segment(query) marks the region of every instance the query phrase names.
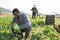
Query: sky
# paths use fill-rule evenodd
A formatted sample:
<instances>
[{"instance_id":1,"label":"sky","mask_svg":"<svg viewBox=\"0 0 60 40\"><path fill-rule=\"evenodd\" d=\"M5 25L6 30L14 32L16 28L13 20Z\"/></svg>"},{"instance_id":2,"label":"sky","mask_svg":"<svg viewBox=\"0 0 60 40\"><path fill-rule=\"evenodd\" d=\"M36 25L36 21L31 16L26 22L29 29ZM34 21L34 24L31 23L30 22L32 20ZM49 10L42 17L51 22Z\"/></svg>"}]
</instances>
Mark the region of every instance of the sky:
<instances>
[{"instance_id":1,"label":"sky","mask_svg":"<svg viewBox=\"0 0 60 40\"><path fill-rule=\"evenodd\" d=\"M31 14L32 12L31 13L31 9L35 4L37 9L38 9L39 13L48 14L57 14L55 13L60 14L60 0L0 0L0 7L7 8L5 9L14 10L12 9L17 8L21 11L23 11Z\"/></svg>"}]
</instances>

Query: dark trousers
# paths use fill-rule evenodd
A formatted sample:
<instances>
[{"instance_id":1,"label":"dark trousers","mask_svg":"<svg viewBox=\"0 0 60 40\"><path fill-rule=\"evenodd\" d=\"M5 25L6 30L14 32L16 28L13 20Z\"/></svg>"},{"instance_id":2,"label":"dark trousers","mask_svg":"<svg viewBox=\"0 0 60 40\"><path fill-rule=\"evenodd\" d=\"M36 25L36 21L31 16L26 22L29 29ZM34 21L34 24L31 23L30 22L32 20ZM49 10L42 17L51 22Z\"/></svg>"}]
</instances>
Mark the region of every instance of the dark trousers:
<instances>
[{"instance_id":1,"label":"dark trousers","mask_svg":"<svg viewBox=\"0 0 60 40\"><path fill-rule=\"evenodd\" d=\"M36 13L32 13L32 17L33 19L36 18Z\"/></svg>"},{"instance_id":2,"label":"dark trousers","mask_svg":"<svg viewBox=\"0 0 60 40\"><path fill-rule=\"evenodd\" d=\"M22 39L23 37L23 32L25 32L25 39L27 39L29 35L30 31L30 28L25 28L27 29L21 29L20 35Z\"/></svg>"},{"instance_id":3,"label":"dark trousers","mask_svg":"<svg viewBox=\"0 0 60 40\"><path fill-rule=\"evenodd\" d=\"M24 29L20 29L21 32L18 34L22 37L20 39L24 38L23 37L23 33L25 32L25 39L27 39L31 30L31 28L28 28ZM16 35L18 33L14 32L14 28L12 28L12 33Z\"/></svg>"}]
</instances>

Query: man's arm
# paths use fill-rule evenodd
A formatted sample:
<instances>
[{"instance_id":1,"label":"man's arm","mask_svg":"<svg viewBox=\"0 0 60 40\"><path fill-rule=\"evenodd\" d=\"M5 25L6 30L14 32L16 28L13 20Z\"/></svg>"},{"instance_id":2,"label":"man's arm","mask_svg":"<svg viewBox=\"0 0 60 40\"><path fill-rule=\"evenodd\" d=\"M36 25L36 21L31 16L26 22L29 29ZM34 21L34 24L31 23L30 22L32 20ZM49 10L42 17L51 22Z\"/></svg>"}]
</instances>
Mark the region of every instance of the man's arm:
<instances>
[{"instance_id":1,"label":"man's arm","mask_svg":"<svg viewBox=\"0 0 60 40\"><path fill-rule=\"evenodd\" d=\"M36 9L37 14L38 12L37 7Z\"/></svg>"},{"instance_id":2,"label":"man's arm","mask_svg":"<svg viewBox=\"0 0 60 40\"><path fill-rule=\"evenodd\" d=\"M12 21L8 26L8 28L12 27L15 22L15 21L14 17Z\"/></svg>"}]
</instances>

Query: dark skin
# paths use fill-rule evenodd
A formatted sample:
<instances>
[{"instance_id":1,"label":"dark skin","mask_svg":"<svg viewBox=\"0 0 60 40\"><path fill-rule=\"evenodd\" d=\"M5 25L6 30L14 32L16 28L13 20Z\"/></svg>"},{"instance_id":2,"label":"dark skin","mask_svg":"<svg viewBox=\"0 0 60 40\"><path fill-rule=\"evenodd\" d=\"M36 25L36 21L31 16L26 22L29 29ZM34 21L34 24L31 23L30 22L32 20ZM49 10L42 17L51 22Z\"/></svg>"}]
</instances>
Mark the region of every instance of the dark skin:
<instances>
[{"instance_id":1,"label":"dark skin","mask_svg":"<svg viewBox=\"0 0 60 40\"><path fill-rule=\"evenodd\" d=\"M15 12L13 13L14 17L18 18L19 17L19 13Z\"/></svg>"},{"instance_id":2,"label":"dark skin","mask_svg":"<svg viewBox=\"0 0 60 40\"><path fill-rule=\"evenodd\" d=\"M18 22L20 23L19 17L20 13L14 12L13 14L16 19L17 17ZM19 37L18 37L18 40L22 39ZM19 34L19 33L18 32L18 34Z\"/></svg>"},{"instance_id":3,"label":"dark skin","mask_svg":"<svg viewBox=\"0 0 60 40\"><path fill-rule=\"evenodd\" d=\"M13 14L16 19L17 17L18 22L20 22L19 17L20 13L14 12Z\"/></svg>"},{"instance_id":4,"label":"dark skin","mask_svg":"<svg viewBox=\"0 0 60 40\"><path fill-rule=\"evenodd\" d=\"M18 21L20 23L19 15L18 14L20 13L15 13L13 14L14 16ZM11 30L14 31L14 28ZM16 33L14 32L14 34L18 34Z\"/></svg>"}]
</instances>

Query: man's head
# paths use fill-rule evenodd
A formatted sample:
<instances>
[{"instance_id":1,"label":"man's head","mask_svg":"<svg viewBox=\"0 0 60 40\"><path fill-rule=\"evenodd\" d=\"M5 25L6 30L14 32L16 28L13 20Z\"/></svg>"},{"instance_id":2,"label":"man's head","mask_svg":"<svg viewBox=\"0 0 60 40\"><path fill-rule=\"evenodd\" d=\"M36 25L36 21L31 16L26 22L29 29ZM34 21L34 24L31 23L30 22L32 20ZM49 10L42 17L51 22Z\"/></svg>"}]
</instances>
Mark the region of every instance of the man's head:
<instances>
[{"instance_id":1,"label":"man's head","mask_svg":"<svg viewBox=\"0 0 60 40\"><path fill-rule=\"evenodd\" d=\"M18 17L20 15L20 11L16 8L15 9L14 8L12 12L14 16L14 17Z\"/></svg>"}]
</instances>

